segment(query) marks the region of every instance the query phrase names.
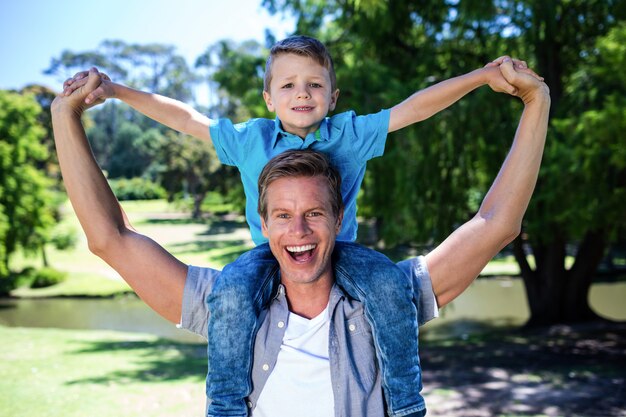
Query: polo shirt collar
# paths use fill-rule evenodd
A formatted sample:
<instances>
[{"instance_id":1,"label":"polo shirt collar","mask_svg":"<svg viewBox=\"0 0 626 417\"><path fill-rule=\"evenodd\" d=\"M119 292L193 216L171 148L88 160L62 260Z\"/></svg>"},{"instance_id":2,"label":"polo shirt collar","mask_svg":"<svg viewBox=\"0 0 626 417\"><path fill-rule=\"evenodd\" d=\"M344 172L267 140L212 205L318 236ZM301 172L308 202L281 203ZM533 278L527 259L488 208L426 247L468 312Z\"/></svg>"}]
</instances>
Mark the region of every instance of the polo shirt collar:
<instances>
[{"instance_id":1,"label":"polo shirt collar","mask_svg":"<svg viewBox=\"0 0 626 417\"><path fill-rule=\"evenodd\" d=\"M313 133L311 133L305 138L304 142L319 141L328 141L330 137L330 133L329 118L327 117L322 120L320 125L318 129ZM274 131L272 137L272 147L275 148L279 139L286 137L298 137L294 135L289 133L282 129L280 120L276 116L274 126Z\"/></svg>"}]
</instances>

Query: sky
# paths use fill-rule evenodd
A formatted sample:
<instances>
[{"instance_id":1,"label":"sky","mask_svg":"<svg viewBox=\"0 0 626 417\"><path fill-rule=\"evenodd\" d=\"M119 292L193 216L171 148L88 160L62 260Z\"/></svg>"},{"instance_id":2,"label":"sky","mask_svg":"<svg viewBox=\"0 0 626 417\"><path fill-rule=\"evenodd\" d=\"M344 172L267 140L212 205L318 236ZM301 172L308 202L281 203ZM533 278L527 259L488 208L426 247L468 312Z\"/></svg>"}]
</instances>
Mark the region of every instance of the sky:
<instances>
[{"instance_id":1,"label":"sky","mask_svg":"<svg viewBox=\"0 0 626 417\"><path fill-rule=\"evenodd\" d=\"M1 0L0 8L0 89L19 89L30 83L42 84L59 91L62 81L54 77L46 76L42 73L50 64L52 57L59 57L64 50L76 52L95 50L103 40L122 40L128 43L161 43L175 46L191 66L197 57L206 50L208 46L222 39L232 39L238 41L253 39L263 42L265 30L270 29L278 39L290 34L294 27L293 19L280 15L271 16L261 5L261 0L107 0L102 2L69 0Z\"/></svg>"}]
</instances>

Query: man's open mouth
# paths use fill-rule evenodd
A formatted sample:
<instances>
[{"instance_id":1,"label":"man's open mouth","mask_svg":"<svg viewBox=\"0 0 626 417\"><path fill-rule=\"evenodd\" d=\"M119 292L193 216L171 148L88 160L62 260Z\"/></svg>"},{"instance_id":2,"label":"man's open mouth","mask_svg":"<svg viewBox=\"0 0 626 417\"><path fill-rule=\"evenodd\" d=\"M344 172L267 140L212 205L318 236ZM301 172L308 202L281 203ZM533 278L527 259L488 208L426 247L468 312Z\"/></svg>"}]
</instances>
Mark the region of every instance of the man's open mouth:
<instances>
[{"instance_id":1,"label":"man's open mouth","mask_svg":"<svg viewBox=\"0 0 626 417\"><path fill-rule=\"evenodd\" d=\"M314 251L316 247L316 244L306 244L308 245L294 246L287 246L286 249L292 258L297 261L304 261L312 257Z\"/></svg>"}]
</instances>

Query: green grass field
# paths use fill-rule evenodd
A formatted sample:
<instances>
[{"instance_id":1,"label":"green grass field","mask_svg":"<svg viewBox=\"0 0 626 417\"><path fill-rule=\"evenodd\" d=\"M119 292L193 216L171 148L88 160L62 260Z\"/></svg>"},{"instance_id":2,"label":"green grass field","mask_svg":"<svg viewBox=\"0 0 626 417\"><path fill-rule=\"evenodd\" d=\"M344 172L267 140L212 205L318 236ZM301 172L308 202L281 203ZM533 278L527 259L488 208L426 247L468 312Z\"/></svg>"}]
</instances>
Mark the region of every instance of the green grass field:
<instances>
[{"instance_id":1,"label":"green grass field","mask_svg":"<svg viewBox=\"0 0 626 417\"><path fill-rule=\"evenodd\" d=\"M199 221L190 220L188 213L182 212L163 200L122 202L122 204L133 226L142 233L152 238L184 263L219 268L236 259L241 253L253 247L251 239L243 217L233 216L222 217L209 216ZM45 250L51 267L69 273L66 282L48 288L38 289L20 288L14 291L12 295L25 297L50 296L107 296L122 292L131 291L115 271L89 251L84 234L70 206L65 205L63 225L75 230L78 237L78 244L71 250L59 251L50 246ZM39 254L28 254L18 253L11 261L11 269L18 271L27 266L42 267L42 261Z\"/></svg>"},{"instance_id":2,"label":"green grass field","mask_svg":"<svg viewBox=\"0 0 626 417\"><path fill-rule=\"evenodd\" d=\"M58 417L132 417L148 415L154 417L201 416L204 408L204 377L206 370L205 345L177 343L146 335L117 332L11 328L0 326L0 339L3 345L0 355L0 417L20 417L35 416Z\"/></svg>"}]
</instances>

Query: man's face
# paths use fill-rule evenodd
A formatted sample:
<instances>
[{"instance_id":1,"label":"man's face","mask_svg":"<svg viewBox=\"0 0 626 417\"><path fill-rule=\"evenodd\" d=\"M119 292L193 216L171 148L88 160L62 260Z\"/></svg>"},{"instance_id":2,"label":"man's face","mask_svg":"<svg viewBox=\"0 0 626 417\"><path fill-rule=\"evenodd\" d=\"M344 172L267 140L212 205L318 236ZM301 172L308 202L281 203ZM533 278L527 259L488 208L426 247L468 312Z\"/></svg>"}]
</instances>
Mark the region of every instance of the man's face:
<instances>
[{"instance_id":1,"label":"man's face","mask_svg":"<svg viewBox=\"0 0 626 417\"><path fill-rule=\"evenodd\" d=\"M296 177L278 179L270 184L267 189L267 219L261 218L263 235L268 238L270 247L280 266L282 283L288 288L295 285L307 285L333 279L331 259L336 236L340 229L342 214L338 218L333 214L330 202L330 193L326 180L321 177Z\"/></svg>"},{"instance_id":2,"label":"man's face","mask_svg":"<svg viewBox=\"0 0 626 417\"><path fill-rule=\"evenodd\" d=\"M335 108L339 92L338 90L331 91L331 84L329 72L325 67L308 57L288 53L276 56L271 67L272 74L269 92L263 92L263 96L269 111L275 112L280 120L284 130L303 138L309 133L315 132L326 115Z\"/></svg>"}]
</instances>

